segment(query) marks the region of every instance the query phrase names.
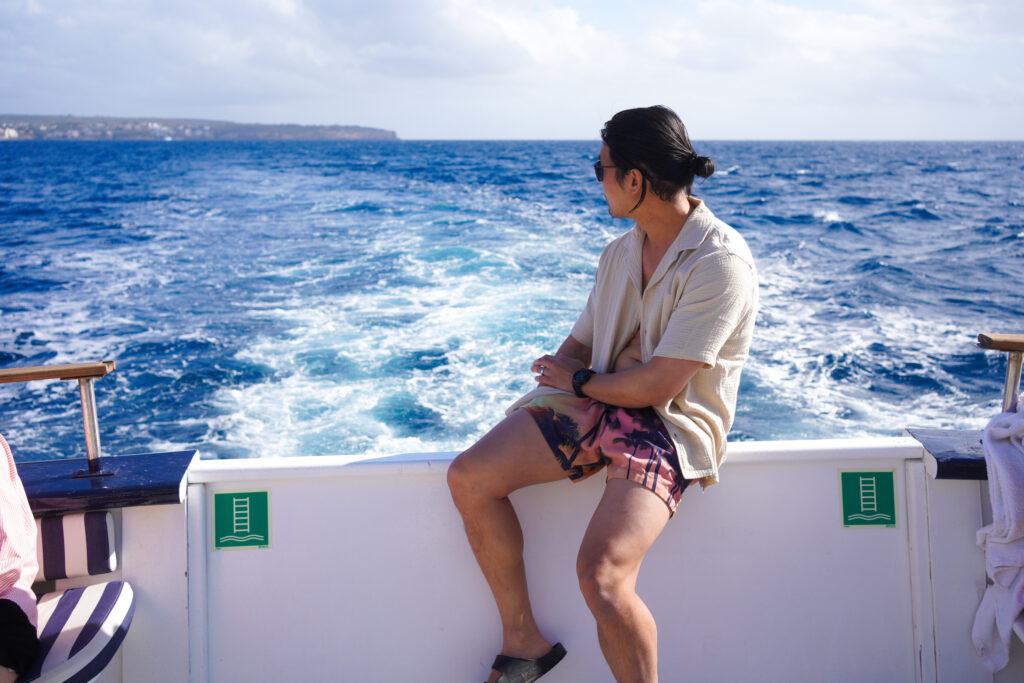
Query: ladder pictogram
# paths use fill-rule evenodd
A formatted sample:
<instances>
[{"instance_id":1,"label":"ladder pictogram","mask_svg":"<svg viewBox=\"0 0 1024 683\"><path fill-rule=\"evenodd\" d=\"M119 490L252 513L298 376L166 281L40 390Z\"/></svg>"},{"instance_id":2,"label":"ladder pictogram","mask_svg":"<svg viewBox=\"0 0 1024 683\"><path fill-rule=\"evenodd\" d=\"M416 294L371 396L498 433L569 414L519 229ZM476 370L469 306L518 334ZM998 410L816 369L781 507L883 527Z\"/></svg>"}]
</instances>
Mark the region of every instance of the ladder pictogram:
<instances>
[{"instance_id":1,"label":"ladder pictogram","mask_svg":"<svg viewBox=\"0 0 1024 683\"><path fill-rule=\"evenodd\" d=\"M245 496L243 497L233 497L233 525L235 534L248 534L250 529L249 497Z\"/></svg>"},{"instance_id":2,"label":"ladder pictogram","mask_svg":"<svg viewBox=\"0 0 1024 683\"><path fill-rule=\"evenodd\" d=\"M873 513L878 511L877 502L876 481L875 477L863 477L859 477L860 485L861 511L866 513L869 512Z\"/></svg>"}]
</instances>

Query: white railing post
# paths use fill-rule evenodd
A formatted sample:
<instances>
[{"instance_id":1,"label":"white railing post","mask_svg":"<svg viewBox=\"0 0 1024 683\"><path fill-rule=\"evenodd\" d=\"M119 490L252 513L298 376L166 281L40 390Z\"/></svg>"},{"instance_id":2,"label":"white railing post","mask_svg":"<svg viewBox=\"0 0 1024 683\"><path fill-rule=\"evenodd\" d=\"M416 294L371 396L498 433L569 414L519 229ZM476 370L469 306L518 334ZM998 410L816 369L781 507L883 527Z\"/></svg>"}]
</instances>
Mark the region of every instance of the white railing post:
<instances>
[{"instance_id":1,"label":"white railing post","mask_svg":"<svg viewBox=\"0 0 1024 683\"><path fill-rule=\"evenodd\" d=\"M1018 351L1012 351L1008 353L1008 362L1004 392L1003 407L1003 412L1012 412L1016 411L1018 405L1020 392L1020 384L1022 368L1022 359L1024 359L1024 352Z\"/></svg>"},{"instance_id":2,"label":"white railing post","mask_svg":"<svg viewBox=\"0 0 1024 683\"><path fill-rule=\"evenodd\" d=\"M87 458L91 464L99 459L101 455L100 441L93 383L93 378L82 378L78 379L86 444Z\"/></svg>"}]
</instances>

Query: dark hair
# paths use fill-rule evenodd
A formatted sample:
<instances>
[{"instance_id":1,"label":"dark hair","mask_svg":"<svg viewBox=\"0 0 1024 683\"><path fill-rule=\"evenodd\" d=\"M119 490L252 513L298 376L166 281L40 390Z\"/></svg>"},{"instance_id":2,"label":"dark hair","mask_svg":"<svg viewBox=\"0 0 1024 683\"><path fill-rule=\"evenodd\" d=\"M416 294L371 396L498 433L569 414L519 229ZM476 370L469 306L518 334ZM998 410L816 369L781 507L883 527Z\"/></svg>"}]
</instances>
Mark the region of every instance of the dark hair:
<instances>
[{"instance_id":1,"label":"dark hair","mask_svg":"<svg viewBox=\"0 0 1024 683\"><path fill-rule=\"evenodd\" d=\"M673 110L660 105L650 107L629 109L615 114L605 125L601 132L601 139L608 146L612 163L616 166L616 177L620 182L628 169L638 169L651 186L651 190L663 200L671 200L681 189L689 196L695 175L705 179L715 172L714 162L709 158L695 153L684 125ZM643 201L643 193L637 206Z\"/></svg>"}]
</instances>

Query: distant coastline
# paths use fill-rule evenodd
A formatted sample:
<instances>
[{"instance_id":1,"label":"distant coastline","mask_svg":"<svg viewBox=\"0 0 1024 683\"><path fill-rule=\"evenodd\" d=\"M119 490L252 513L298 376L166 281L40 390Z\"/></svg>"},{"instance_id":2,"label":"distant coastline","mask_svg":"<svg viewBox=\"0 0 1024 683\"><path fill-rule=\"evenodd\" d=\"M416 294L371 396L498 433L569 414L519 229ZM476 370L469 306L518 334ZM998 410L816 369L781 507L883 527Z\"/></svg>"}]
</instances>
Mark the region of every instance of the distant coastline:
<instances>
[{"instance_id":1,"label":"distant coastline","mask_svg":"<svg viewBox=\"0 0 1024 683\"><path fill-rule=\"evenodd\" d=\"M0 141L35 140L225 140L240 141L275 140L399 140L395 131L361 126L337 125L259 124L193 119L95 117L0 114Z\"/></svg>"}]
</instances>

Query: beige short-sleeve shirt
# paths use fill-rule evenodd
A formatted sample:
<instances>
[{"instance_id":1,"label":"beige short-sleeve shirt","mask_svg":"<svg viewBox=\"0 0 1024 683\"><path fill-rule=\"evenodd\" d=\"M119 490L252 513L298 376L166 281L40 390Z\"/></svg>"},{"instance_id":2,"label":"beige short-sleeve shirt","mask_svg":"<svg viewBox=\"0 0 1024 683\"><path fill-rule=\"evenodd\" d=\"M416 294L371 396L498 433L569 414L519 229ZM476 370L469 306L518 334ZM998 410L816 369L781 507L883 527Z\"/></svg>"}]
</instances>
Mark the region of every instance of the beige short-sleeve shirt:
<instances>
[{"instance_id":1,"label":"beige short-sleeve shirt","mask_svg":"<svg viewBox=\"0 0 1024 683\"><path fill-rule=\"evenodd\" d=\"M754 260L743 238L732 228L714 216L702 201L691 198L692 209L684 226L651 277L646 290L642 289L642 247L646 235L637 227L608 244L601 256L594 285L585 307L570 334L592 350L592 369L607 373L619 353L640 329L642 361L647 363L655 356L700 361L704 366L668 404L654 407L676 445L683 475L707 485L718 481L718 470L726 455L726 436L733 420L741 370L748 355L758 304L758 285ZM528 403L540 390L557 391L543 386L516 402L508 412Z\"/></svg>"}]
</instances>

